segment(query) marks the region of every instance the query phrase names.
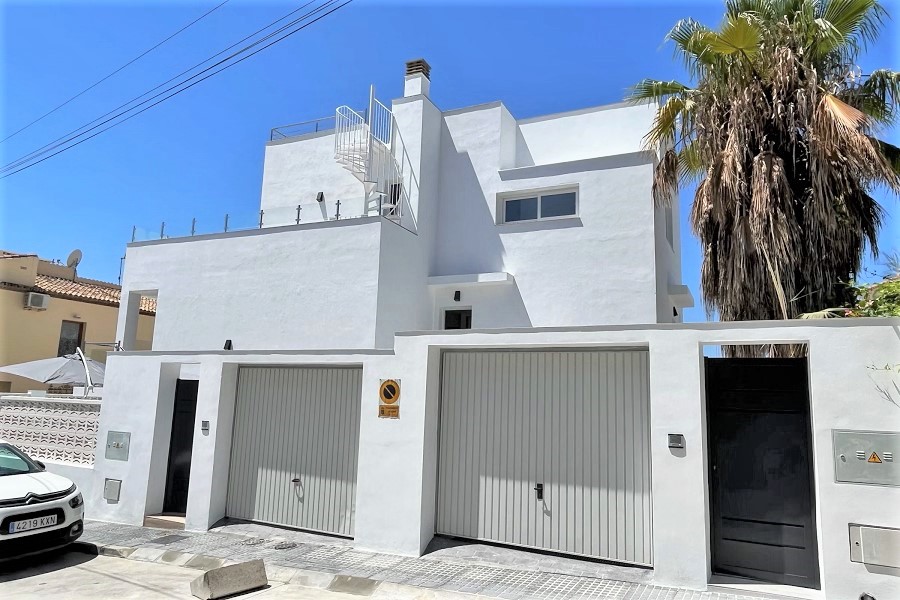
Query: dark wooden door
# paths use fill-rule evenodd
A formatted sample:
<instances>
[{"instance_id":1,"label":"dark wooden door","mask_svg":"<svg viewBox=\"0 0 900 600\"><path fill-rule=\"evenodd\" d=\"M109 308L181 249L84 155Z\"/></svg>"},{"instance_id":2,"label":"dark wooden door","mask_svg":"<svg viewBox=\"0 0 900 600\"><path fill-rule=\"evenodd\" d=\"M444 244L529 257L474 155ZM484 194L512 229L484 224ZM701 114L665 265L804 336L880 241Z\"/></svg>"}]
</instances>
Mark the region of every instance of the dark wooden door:
<instances>
[{"instance_id":1,"label":"dark wooden door","mask_svg":"<svg viewBox=\"0 0 900 600\"><path fill-rule=\"evenodd\" d=\"M819 579L813 497L807 369L806 359L706 359L711 517L712 569L714 573L737 575L770 582L819 589Z\"/></svg>"},{"instance_id":2,"label":"dark wooden door","mask_svg":"<svg viewBox=\"0 0 900 600\"><path fill-rule=\"evenodd\" d=\"M178 380L176 384L175 398L168 461L166 485L163 508L164 513L186 513L188 493L198 386L198 380Z\"/></svg>"}]
</instances>

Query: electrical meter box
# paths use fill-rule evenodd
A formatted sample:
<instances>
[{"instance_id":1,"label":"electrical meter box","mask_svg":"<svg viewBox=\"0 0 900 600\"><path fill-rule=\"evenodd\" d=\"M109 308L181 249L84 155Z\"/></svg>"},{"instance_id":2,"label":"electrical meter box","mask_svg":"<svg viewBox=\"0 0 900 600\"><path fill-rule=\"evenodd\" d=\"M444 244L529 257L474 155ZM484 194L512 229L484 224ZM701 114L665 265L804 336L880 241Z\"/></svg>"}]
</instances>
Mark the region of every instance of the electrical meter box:
<instances>
[{"instance_id":1,"label":"electrical meter box","mask_svg":"<svg viewBox=\"0 0 900 600\"><path fill-rule=\"evenodd\" d=\"M900 470L895 458L900 450L900 432L886 432L833 430L833 439L835 474L835 482L891 486L900 486Z\"/></svg>"},{"instance_id":2,"label":"electrical meter box","mask_svg":"<svg viewBox=\"0 0 900 600\"><path fill-rule=\"evenodd\" d=\"M107 438L105 457L110 460L128 461L130 441L130 432L125 432L109 431Z\"/></svg>"}]
</instances>

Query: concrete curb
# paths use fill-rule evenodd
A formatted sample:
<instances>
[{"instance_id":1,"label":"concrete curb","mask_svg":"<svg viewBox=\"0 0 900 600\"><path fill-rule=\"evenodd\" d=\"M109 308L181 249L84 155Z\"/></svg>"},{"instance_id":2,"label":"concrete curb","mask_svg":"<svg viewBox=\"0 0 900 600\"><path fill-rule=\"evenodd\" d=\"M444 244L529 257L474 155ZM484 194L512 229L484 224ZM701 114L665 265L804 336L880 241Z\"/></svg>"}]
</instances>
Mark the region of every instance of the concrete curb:
<instances>
[{"instance_id":1,"label":"concrete curb","mask_svg":"<svg viewBox=\"0 0 900 600\"><path fill-rule=\"evenodd\" d=\"M90 542L76 541L68 547L74 551L92 555L98 555L178 566L204 571L234 564L241 561L233 561L217 557L170 550L95 544ZM269 581L297 585L309 588L326 589L334 585L342 586L343 581L335 582L339 577L332 574L265 563ZM366 580L372 583L368 585L361 585L373 589L381 583L375 580Z\"/></svg>"}]
</instances>

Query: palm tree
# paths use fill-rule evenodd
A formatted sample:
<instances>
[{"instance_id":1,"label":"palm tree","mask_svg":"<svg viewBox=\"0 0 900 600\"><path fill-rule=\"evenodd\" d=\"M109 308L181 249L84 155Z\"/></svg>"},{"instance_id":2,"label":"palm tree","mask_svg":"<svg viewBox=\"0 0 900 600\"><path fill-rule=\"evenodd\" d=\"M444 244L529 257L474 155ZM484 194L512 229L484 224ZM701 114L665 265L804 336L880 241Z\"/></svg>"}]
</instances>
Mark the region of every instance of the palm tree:
<instances>
[{"instance_id":1,"label":"palm tree","mask_svg":"<svg viewBox=\"0 0 900 600\"><path fill-rule=\"evenodd\" d=\"M662 155L655 169L653 196L658 205L667 203L684 183L698 181L689 221L702 246L701 288L707 313L717 312L721 320L787 319L826 307L843 305L844 284L858 272L867 242L876 256L882 209L870 193L878 185L900 193L900 149L873 138L878 129L894 123L900 98L900 73L885 68L863 75L855 60L868 43L874 42L886 13L876 0L727 0L723 24L716 32L691 19L679 21L668 35L687 68L694 85L645 79L630 90L630 101L656 100L660 104L644 143Z\"/></svg>"}]
</instances>

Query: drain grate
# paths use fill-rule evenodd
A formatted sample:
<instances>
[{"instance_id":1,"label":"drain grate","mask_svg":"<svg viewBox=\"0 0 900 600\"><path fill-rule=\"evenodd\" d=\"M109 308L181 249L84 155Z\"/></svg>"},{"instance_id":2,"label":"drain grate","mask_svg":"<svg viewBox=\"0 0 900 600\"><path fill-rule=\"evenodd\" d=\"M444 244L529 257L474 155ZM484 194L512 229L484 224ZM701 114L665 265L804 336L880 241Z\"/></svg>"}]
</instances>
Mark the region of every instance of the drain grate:
<instances>
[{"instance_id":1,"label":"drain grate","mask_svg":"<svg viewBox=\"0 0 900 600\"><path fill-rule=\"evenodd\" d=\"M272 547L277 550L283 550L292 549L298 546L295 542L286 541L282 541L277 543Z\"/></svg>"},{"instance_id":2,"label":"drain grate","mask_svg":"<svg viewBox=\"0 0 900 600\"><path fill-rule=\"evenodd\" d=\"M162 545L166 545L171 544L178 541L183 540L188 538L188 536L182 535L168 535L150 540L148 543L158 544Z\"/></svg>"},{"instance_id":3,"label":"drain grate","mask_svg":"<svg viewBox=\"0 0 900 600\"><path fill-rule=\"evenodd\" d=\"M242 542L242 545L253 546L259 545L265 543L266 540L262 538L251 538Z\"/></svg>"}]
</instances>

